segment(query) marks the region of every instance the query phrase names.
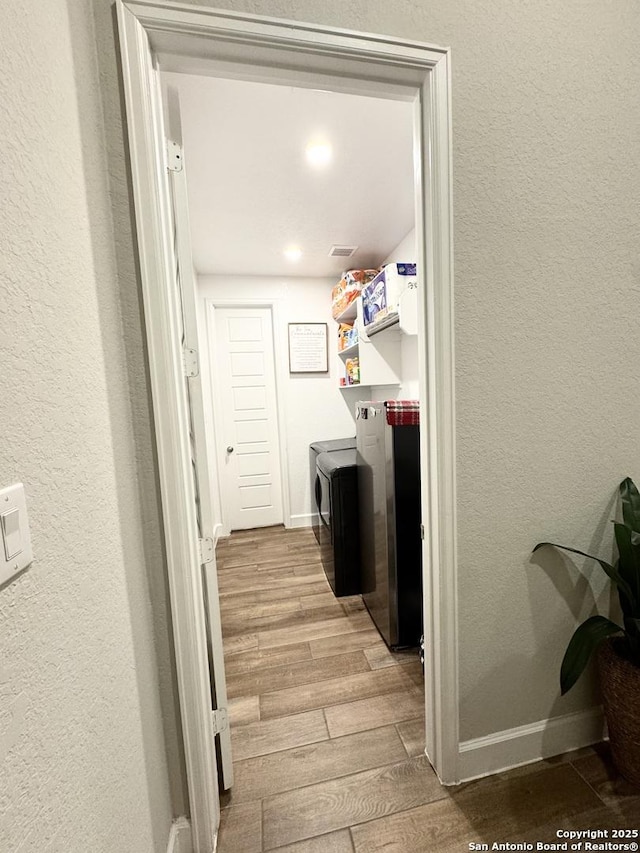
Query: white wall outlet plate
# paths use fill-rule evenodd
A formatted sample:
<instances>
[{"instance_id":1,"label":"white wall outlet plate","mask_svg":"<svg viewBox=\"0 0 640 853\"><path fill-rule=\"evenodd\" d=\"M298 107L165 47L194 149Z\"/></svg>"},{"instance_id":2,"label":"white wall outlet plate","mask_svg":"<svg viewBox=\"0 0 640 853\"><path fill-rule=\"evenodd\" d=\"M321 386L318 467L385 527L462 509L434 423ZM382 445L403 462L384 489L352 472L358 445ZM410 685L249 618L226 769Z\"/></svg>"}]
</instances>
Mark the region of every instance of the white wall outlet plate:
<instances>
[{"instance_id":1,"label":"white wall outlet plate","mask_svg":"<svg viewBox=\"0 0 640 853\"><path fill-rule=\"evenodd\" d=\"M17 483L0 491L0 587L9 581L32 563L33 558L26 504L26 498L23 484Z\"/></svg>"}]
</instances>

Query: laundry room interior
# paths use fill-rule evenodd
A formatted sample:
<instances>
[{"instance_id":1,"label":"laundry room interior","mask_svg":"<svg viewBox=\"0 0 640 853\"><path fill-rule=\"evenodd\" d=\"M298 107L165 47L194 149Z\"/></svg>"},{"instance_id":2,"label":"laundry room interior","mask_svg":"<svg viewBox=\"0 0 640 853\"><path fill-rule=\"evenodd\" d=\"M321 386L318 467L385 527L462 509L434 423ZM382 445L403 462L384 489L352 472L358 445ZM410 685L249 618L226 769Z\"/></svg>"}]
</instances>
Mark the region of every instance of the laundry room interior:
<instances>
[{"instance_id":1,"label":"laundry room interior","mask_svg":"<svg viewBox=\"0 0 640 853\"><path fill-rule=\"evenodd\" d=\"M238 800L239 770L255 755L253 726L275 717L289 728L301 714L324 712L319 740L393 724L393 761L424 753L424 688L420 658L422 603L419 410L418 252L416 242L415 106L413 101L222 77L162 73L166 114L179 107L194 271L198 301L198 330L227 686L236 772L233 794ZM278 744L277 750L298 746L296 739ZM273 782L251 780L250 787L266 784L271 795Z\"/></svg>"}]
</instances>

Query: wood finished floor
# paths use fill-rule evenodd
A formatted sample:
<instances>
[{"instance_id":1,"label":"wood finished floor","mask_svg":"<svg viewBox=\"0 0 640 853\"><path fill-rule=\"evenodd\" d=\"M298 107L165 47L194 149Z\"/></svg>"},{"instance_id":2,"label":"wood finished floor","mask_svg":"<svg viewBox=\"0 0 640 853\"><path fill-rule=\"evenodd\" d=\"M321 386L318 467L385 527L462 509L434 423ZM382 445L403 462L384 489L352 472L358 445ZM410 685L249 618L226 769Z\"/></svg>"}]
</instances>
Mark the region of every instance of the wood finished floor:
<instances>
[{"instance_id":1,"label":"wood finished floor","mask_svg":"<svg viewBox=\"0 0 640 853\"><path fill-rule=\"evenodd\" d=\"M620 780L611 767L605 747L584 750L455 788L441 787L424 754L423 680L416 654L390 654L358 597L335 599L324 576L311 530L268 529L238 532L218 543L217 553L235 776L233 791L224 797L218 853L378 853L463 853L471 842L518 841L557 841L557 829L637 828L640 824L640 792Z\"/></svg>"}]
</instances>

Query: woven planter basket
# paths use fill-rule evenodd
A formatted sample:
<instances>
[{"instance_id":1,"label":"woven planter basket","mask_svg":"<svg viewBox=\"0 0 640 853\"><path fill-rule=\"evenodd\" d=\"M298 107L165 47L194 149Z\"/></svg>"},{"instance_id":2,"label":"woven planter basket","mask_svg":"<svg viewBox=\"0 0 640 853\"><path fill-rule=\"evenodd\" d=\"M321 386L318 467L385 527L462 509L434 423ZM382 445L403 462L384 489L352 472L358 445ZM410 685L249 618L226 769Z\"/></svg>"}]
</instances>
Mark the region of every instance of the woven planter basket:
<instances>
[{"instance_id":1,"label":"woven planter basket","mask_svg":"<svg viewBox=\"0 0 640 853\"><path fill-rule=\"evenodd\" d=\"M610 638L601 643L597 657L599 674L606 720L608 726L611 752L614 764L622 776L635 785L640 787L640 667L636 666L616 652L616 640Z\"/></svg>"}]
</instances>

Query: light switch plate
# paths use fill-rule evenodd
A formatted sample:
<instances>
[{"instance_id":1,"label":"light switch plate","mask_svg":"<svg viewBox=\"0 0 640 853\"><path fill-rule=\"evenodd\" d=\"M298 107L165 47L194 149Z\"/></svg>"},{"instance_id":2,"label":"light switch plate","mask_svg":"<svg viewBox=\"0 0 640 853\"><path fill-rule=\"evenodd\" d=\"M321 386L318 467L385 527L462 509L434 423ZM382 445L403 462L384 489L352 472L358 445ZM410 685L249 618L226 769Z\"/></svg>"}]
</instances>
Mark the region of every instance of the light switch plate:
<instances>
[{"instance_id":1,"label":"light switch plate","mask_svg":"<svg viewBox=\"0 0 640 853\"><path fill-rule=\"evenodd\" d=\"M24 487L22 483L17 483L0 491L0 587L9 581L32 563L33 559Z\"/></svg>"}]
</instances>

